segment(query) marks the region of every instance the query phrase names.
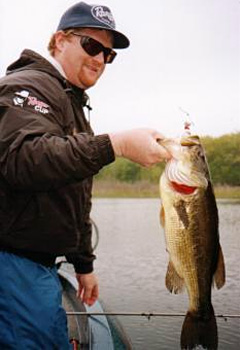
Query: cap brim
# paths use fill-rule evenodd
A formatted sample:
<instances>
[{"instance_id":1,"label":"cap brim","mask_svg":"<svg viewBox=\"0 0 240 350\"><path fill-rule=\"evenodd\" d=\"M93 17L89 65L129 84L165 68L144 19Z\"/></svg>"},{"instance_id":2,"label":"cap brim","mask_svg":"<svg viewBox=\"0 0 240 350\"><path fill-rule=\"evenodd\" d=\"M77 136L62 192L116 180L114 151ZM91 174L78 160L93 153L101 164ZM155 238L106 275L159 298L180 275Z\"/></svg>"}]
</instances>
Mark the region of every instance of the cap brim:
<instances>
[{"instance_id":1,"label":"cap brim","mask_svg":"<svg viewBox=\"0 0 240 350\"><path fill-rule=\"evenodd\" d=\"M129 47L130 43L129 39L123 34L117 31L113 30L110 31L113 33L114 41L113 48L119 49L124 48L125 48Z\"/></svg>"}]
</instances>

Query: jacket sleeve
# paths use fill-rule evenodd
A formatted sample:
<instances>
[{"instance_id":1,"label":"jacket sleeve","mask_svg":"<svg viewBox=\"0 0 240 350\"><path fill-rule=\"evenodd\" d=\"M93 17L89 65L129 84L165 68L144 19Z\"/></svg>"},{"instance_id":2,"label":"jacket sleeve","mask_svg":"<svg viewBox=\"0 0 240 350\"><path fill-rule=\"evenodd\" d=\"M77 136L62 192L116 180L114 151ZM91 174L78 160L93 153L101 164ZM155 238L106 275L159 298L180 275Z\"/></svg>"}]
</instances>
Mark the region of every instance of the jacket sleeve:
<instances>
[{"instance_id":1,"label":"jacket sleeve","mask_svg":"<svg viewBox=\"0 0 240 350\"><path fill-rule=\"evenodd\" d=\"M83 232L82 230L81 240L81 244L78 252L74 253L67 254L66 257L67 261L73 265L76 273L84 274L91 273L93 270L93 262L96 258L96 257L93 253L91 241L92 233L91 221L87 221L84 223L85 227Z\"/></svg>"},{"instance_id":2,"label":"jacket sleeve","mask_svg":"<svg viewBox=\"0 0 240 350\"><path fill-rule=\"evenodd\" d=\"M13 104L14 93L10 93L4 96L4 100L0 99L0 157L1 173L11 186L16 190L42 191L60 187L70 183L80 181L97 173L105 165L111 163L114 159L114 152L109 138L107 134L94 136L84 133L79 133L75 135L66 135L56 120L59 116L49 106L47 113L43 113L35 110L32 105L22 106Z\"/></svg>"},{"instance_id":3,"label":"jacket sleeve","mask_svg":"<svg viewBox=\"0 0 240 350\"><path fill-rule=\"evenodd\" d=\"M90 218L91 206L92 208L91 193L88 201L85 205L85 212L82 226L81 227L81 243L76 253L71 253L66 255L66 258L69 263L73 264L76 273L84 274L93 272L93 263L96 257L93 253L92 240L92 222ZM92 186L92 181L90 181L90 186Z\"/></svg>"}]
</instances>

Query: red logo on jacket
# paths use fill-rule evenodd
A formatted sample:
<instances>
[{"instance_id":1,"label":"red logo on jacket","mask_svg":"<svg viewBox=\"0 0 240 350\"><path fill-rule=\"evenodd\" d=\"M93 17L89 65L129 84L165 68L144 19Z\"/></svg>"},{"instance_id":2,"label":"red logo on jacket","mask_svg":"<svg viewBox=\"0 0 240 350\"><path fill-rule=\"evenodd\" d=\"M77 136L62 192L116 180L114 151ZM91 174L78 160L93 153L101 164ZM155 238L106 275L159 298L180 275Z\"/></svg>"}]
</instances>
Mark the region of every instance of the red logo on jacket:
<instances>
[{"instance_id":1,"label":"red logo on jacket","mask_svg":"<svg viewBox=\"0 0 240 350\"><path fill-rule=\"evenodd\" d=\"M26 105L29 106L33 106L35 111L45 114L49 113L49 105L48 105L42 101L38 100L35 96L31 96L29 92L30 91L23 90L19 92L16 92L14 98L13 97L13 102L15 106L19 106L23 108L25 104Z\"/></svg>"}]
</instances>

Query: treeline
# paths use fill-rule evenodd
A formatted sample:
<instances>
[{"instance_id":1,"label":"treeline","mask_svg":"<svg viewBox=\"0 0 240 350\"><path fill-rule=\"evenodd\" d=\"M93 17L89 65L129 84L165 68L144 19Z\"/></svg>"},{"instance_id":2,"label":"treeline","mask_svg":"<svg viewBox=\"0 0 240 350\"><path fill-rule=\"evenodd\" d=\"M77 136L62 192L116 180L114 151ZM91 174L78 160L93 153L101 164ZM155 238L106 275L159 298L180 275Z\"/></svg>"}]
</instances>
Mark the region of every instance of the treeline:
<instances>
[{"instance_id":1,"label":"treeline","mask_svg":"<svg viewBox=\"0 0 240 350\"><path fill-rule=\"evenodd\" d=\"M212 179L213 185L219 185L240 186L240 133L234 133L232 134L227 134L217 138L209 137L202 137L201 139L205 149L208 161ZM97 179L113 181L116 180L121 182L134 183L138 181L146 181L152 183L158 183L161 174L165 166L165 163L160 163L151 168L144 168L134 163L122 158L119 158L112 164L106 167L97 175Z\"/></svg>"}]
</instances>

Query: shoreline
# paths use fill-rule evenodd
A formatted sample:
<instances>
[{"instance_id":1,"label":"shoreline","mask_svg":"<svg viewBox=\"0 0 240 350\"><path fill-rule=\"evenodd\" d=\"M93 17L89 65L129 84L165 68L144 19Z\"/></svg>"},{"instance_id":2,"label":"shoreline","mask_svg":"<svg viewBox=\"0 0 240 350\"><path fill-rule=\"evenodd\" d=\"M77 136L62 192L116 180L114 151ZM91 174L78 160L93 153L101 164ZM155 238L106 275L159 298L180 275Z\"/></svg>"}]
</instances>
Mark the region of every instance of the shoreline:
<instances>
[{"instance_id":1,"label":"shoreline","mask_svg":"<svg viewBox=\"0 0 240 350\"><path fill-rule=\"evenodd\" d=\"M158 184L155 184L144 181L142 181L131 183L117 181L113 181L95 180L93 186L93 197L96 198L160 198L159 189ZM218 186L214 186L215 197L218 199L235 199L240 200L240 186L216 185Z\"/></svg>"}]
</instances>

